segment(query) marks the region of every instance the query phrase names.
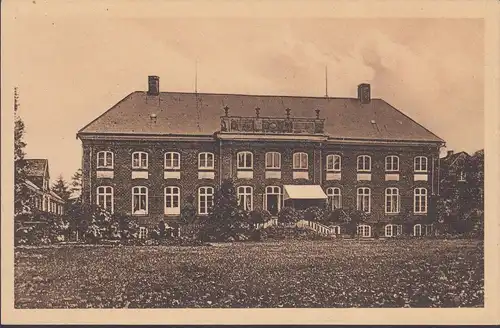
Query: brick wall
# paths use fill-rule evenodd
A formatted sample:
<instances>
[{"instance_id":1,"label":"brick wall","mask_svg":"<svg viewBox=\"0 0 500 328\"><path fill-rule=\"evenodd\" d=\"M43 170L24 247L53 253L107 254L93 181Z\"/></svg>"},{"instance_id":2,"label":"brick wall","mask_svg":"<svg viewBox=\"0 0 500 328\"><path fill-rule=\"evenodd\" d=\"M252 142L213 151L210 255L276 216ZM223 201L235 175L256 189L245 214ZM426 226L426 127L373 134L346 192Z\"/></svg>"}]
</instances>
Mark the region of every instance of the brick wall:
<instances>
[{"instance_id":1,"label":"brick wall","mask_svg":"<svg viewBox=\"0 0 500 328\"><path fill-rule=\"evenodd\" d=\"M181 193L181 207L188 197L193 196L197 206L197 191L200 186L217 186L222 178L233 177L237 186L252 186L254 191L253 202L254 208L262 207L266 186L282 186L286 184L321 184L324 189L328 187L340 187L342 191L342 202L344 208L356 208L356 191L359 186L371 187L371 216L377 218L388 218L384 211L385 197L385 188L394 186L399 188L401 202L400 211L413 210L413 189L418 186L426 187L430 197L432 189L432 156L438 157L438 148L334 145L323 145L318 142L241 142L231 141L195 142L181 141L147 142L116 141L110 142L84 140L83 145L83 196L85 202L96 203L96 188L101 185L112 186L114 191L115 212L132 213L132 186L148 186L149 196L149 214L141 218L141 222L156 224L160 219L175 220L177 216L164 216L164 187L169 186L179 186ZM96 177L97 152L110 149L114 154L114 179ZM146 151L149 155L148 179L132 179L131 154L135 151ZM168 151L180 152L181 158L180 179L164 179L164 154ZM237 179L237 155L238 151L251 151L253 155L253 179ZM215 162L214 179L198 179L198 152L213 152ZM281 152L281 179L265 179L265 154L269 151ZM328 154L338 154L342 156L341 181L326 181L326 158ZM372 181L357 181L356 171L357 155L366 154L372 156ZM293 155L296 151L308 153L308 171L309 179L293 179ZM420 155L429 157L429 181L413 181L413 158ZM386 155L398 155L400 159L400 181L385 181L385 159Z\"/></svg>"}]
</instances>

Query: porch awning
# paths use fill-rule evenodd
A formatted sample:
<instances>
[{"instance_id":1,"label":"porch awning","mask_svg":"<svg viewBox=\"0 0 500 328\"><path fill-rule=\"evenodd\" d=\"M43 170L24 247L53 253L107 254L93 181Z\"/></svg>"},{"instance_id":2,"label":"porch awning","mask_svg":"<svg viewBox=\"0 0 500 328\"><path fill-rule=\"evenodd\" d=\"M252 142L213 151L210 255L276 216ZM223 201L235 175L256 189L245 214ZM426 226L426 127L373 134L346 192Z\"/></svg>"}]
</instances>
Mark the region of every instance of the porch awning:
<instances>
[{"instance_id":1,"label":"porch awning","mask_svg":"<svg viewBox=\"0 0 500 328\"><path fill-rule=\"evenodd\" d=\"M291 199L327 199L327 197L320 185L284 185L284 200Z\"/></svg>"}]
</instances>

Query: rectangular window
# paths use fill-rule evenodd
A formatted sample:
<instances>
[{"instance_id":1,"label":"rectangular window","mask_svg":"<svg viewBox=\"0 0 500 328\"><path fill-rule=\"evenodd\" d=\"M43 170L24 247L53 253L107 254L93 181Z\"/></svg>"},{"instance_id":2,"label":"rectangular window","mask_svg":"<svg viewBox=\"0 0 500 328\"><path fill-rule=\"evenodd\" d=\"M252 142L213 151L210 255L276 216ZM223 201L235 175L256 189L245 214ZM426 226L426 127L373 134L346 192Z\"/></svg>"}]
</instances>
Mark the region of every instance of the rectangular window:
<instances>
[{"instance_id":1,"label":"rectangular window","mask_svg":"<svg viewBox=\"0 0 500 328\"><path fill-rule=\"evenodd\" d=\"M166 152L165 155L164 168L167 169L180 169L180 154L176 152Z\"/></svg>"},{"instance_id":2,"label":"rectangular window","mask_svg":"<svg viewBox=\"0 0 500 328\"><path fill-rule=\"evenodd\" d=\"M428 161L427 157L419 156L418 156L414 158L414 171L424 173L428 171Z\"/></svg>"},{"instance_id":3,"label":"rectangular window","mask_svg":"<svg viewBox=\"0 0 500 328\"><path fill-rule=\"evenodd\" d=\"M145 227L140 227L139 229L139 233L138 238L141 239L146 239L147 237L147 228Z\"/></svg>"},{"instance_id":4,"label":"rectangular window","mask_svg":"<svg viewBox=\"0 0 500 328\"><path fill-rule=\"evenodd\" d=\"M399 192L397 188L387 188L385 194L385 212L390 214L393 213L399 213Z\"/></svg>"},{"instance_id":5,"label":"rectangular window","mask_svg":"<svg viewBox=\"0 0 500 328\"><path fill-rule=\"evenodd\" d=\"M240 206L247 211L249 211L253 210L253 188L250 186L241 186L237 188L238 198L238 205Z\"/></svg>"},{"instance_id":6,"label":"rectangular window","mask_svg":"<svg viewBox=\"0 0 500 328\"><path fill-rule=\"evenodd\" d=\"M371 208L370 189L366 187L361 187L363 188L358 188L357 193L357 210L362 211L368 213L370 213Z\"/></svg>"},{"instance_id":7,"label":"rectangular window","mask_svg":"<svg viewBox=\"0 0 500 328\"><path fill-rule=\"evenodd\" d=\"M253 167L253 154L250 152L245 151L243 152L239 152L237 155L237 168L240 169L252 169Z\"/></svg>"},{"instance_id":8,"label":"rectangular window","mask_svg":"<svg viewBox=\"0 0 500 328\"><path fill-rule=\"evenodd\" d=\"M308 169L308 154L304 152L297 152L299 153L294 153L293 158L293 169Z\"/></svg>"},{"instance_id":9,"label":"rectangular window","mask_svg":"<svg viewBox=\"0 0 500 328\"><path fill-rule=\"evenodd\" d=\"M213 170L214 168L214 155L213 153L205 152L201 152L203 153L199 153L198 158L199 163L198 164L198 168L200 169Z\"/></svg>"},{"instance_id":10,"label":"rectangular window","mask_svg":"<svg viewBox=\"0 0 500 328\"><path fill-rule=\"evenodd\" d=\"M266 169L280 169L281 167L281 154L277 152L267 152L266 155Z\"/></svg>"},{"instance_id":11,"label":"rectangular window","mask_svg":"<svg viewBox=\"0 0 500 328\"><path fill-rule=\"evenodd\" d=\"M110 151L101 151L97 153L97 168L113 168L113 153Z\"/></svg>"},{"instance_id":12,"label":"rectangular window","mask_svg":"<svg viewBox=\"0 0 500 328\"><path fill-rule=\"evenodd\" d=\"M419 214L423 214L427 213L427 189L423 188L416 188L414 191L414 213Z\"/></svg>"},{"instance_id":13,"label":"rectangular window","mask_svg":"<svg viewBox=\"0 0 500 328\"><path fill-rule=\"evenodd\" d=\"M327 188L327 192L328 200L332 210L338 209L342 208L342 203L341 192L340 188Z\"/></svg>"},{"instance_id":14,"label":"rectangular window","mask_svg":"<svg viewBox=\"0 0 500 328\"><path fill-rule=\"evenodd\" d=\"M102 208L112 213L113 213L114 208L113 199L113 188L109 186L101 186L97 188L97 205Z\"/></svg>"},{"instance_id":15,"label":"rectangular window","mask_svg":"<svg viewBox=\"0 0 500 328\"><path fill-rule=\"evenodd\" d=\"M341 170L341 157L338 155L328 155L327 158L327 171L332 172L340 172Z\"/></svg>"},{"instance_id":16,"label":"rectangular window","mask_svg":"<svg viewBox=\"0 0 500 328\"><path fill-rule=\"evenodd\" d=\"M148 189L145 187L133 187L132 192L132 198L133 214L136 215L144 215L148 214Z\"/></svg>"},{"instance_id":17,"label":"rectangular window","mask_svg":"<svg viewBox=\"0 0 500 328\"><path fill-rule=\"evenodd\" d=\"M371 157L367 155L359 155L357 159L357 171L364 172L370 172L371 170Z\"/></svg>"},{"instance_id":18,"label":"rectangular window","mask_svg":"<svg viewBox=\"0 0 500 328\"><path fill-rule=\"evenodd\" d=\"M180 191L179 187L171 186L165 188L165 214L168 215L176 215L180 214Z\"/></svg>"},{"instance_id":19,"label":"rectangular window","mask_svg":"<svg viewBox=\"0 0 500 328\"><path fill-rule=\"evenodd\" d=\"M134 152L132 155L132 168L145 169L149 168L148 167L148 154L144 152Z\"/></svg>"},{"instance_id":20,"label":"rectangular window","mask_svg":"<svg viewBox=\"0 0 500 328\"><path fill-rule=\"evenodd\" d=\"M201 187L199 188L198 197L198 210L199 214L204 215L208 214L209 213L209 209L213 206L213 201L214 191L213 187Z\"/></svg>"},{"instance_id":21,"label":"rectangular window","mask_svg":"<svg viewBox=\"0 0 500 328\"><path fill-rule=\"evenodd\" d=\"M392 156L387 156L385 159L385 170L389 172L395 172L399 171L399 158L400 157L391 155Z\"/></svg>"}]
</instances>

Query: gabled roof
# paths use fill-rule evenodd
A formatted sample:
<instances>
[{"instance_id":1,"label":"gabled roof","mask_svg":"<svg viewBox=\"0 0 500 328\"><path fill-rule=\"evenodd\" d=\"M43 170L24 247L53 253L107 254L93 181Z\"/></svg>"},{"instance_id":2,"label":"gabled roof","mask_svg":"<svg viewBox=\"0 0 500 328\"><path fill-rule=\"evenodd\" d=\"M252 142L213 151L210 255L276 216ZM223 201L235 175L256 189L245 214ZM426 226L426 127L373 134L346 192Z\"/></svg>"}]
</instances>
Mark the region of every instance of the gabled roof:
<instances>
[{"instance_id":1,"label":"gabled roof","mask_svg":"<svg viewBox=\"0 0 500 328\"><path fill-rule=\"evenodd\" d=\"M46 159L23 159L24 163L26 172L26 175L30 177L44 177L47 171L48 174L48 160Z\"/></svg>"},{"instance_id":2,"label":"gabled roof","mask_svg":"<svg viewBox=\"0 0 500 328\"><path fill-rule=\"evenodd\" d=\"M471 157L467 152L463 151L461 152L455 153L445 157L440 160L446 165L451 166L452 166L456 164L458 160Z\"/></svg>"},{"instance_id":3,"label":"gabled roof","mask_svg":"<svg viewBox=\"0 0 500 328\"><path fill-rule=\"evenodd\" d=\"M356 98L337 98L257 95L199 93L161 92L159 96L152 96L140 90L130 94L107 111L79 131L78 136L89 134L189 135L211 135L220 129L220 116L224 115L223 107L229 106L229 116L254 116L256 106L261 109L260 113L262 117L284 117L286 108L291 108L291 117L315 117L315 109L321 109L320 117L325 119L325 132L330 138L351 139L411 141L428 142L444 142L443 140L382 99L372 99L368 104L363 104ZM150 118L153 113L156 117L156 123Z\"/></svg>"}]
</instances>

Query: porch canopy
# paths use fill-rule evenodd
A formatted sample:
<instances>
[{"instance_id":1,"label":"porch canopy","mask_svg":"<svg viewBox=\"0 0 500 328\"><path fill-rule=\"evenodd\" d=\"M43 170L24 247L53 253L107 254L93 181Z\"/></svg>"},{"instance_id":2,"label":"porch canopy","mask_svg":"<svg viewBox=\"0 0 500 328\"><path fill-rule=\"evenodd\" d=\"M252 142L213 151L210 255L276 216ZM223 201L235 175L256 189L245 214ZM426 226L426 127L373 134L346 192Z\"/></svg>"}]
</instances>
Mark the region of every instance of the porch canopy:
<instances>
[{"instance_id":1,"label":"porch canopy","mask_svg":"<svg viewBox=\"0 0 500 328\"><path fill-rule=\"evenodd\" d=\"M316 185L284 185L284 201L289 199L294 200L325 200L328 198L321 187L322 186Z\"/></svg>"}]
</instances>

